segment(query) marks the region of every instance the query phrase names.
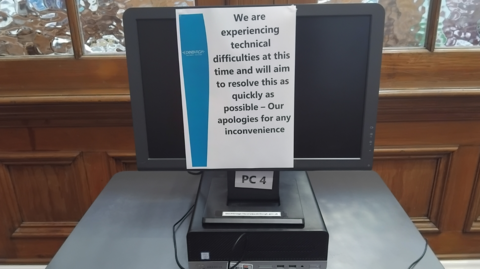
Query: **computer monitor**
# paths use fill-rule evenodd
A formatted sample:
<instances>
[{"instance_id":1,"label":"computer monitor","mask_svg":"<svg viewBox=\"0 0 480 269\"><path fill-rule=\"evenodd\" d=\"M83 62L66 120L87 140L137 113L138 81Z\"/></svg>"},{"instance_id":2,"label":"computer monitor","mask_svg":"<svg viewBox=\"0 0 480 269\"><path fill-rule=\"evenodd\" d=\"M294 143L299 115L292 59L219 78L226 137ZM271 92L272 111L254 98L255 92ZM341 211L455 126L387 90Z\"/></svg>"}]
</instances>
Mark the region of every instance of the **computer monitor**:
<instances>
[{"instance_id":1,"label":"computer monitor","mask_svg":"<svg viewBox=\"0 0 480 269\"><path fill-rule=\"evenodd\" d=\"M294 167L290 170L309 170L346 169L367 170L372 168L383 36L383 26L384 10L379 4L356 4L342 5L332 4L330 5L297 5L295 83L294 144ZM175 16L175 8L131 8L126 11L124 18L127 56L137 160L138 170L186 170L186 164L178 51L177 44Z\"/></svg>"}]
</instances>

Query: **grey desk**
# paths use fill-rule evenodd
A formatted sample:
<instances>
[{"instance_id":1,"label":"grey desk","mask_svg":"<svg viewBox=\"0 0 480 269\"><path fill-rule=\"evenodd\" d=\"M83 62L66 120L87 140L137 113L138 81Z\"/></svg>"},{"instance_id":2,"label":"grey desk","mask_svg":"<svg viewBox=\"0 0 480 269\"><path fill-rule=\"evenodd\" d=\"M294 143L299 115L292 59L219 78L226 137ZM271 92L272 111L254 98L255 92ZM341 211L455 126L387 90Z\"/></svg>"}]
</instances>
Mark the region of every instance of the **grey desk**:
<instances>
[{"instance_id":1,"label":"grey desk","mask_svg":"<svg viewBox=\"0 0 480 269\"><path fill-rule=\"evenodd\" d=\"M183 172L123 172L114 176L71 234L48 266L47 269L150 269L154 268L175 269L174 252L172 242L172 226L188 209L194 202L200 176L193 176ZM375 172L308 172L330 236L328 269L405 269L420 256L424 248L424 240L386 186ZM437 269L443 267L429 248L423 260L417 265L416 269ZM186 247L185 236L188 224L188 219L178 232L179 254L183 265L187 267Z\"/></svg>"}]
</instances>

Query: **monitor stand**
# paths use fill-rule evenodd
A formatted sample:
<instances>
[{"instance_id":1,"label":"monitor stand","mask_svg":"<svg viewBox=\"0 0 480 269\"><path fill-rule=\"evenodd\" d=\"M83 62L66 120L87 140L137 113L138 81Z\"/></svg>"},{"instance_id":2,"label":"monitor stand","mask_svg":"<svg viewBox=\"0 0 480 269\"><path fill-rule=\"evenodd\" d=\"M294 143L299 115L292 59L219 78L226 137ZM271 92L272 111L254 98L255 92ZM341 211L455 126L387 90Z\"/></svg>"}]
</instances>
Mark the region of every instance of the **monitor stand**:
<instances>
[{"instance_id":1,"label":"monitor stand","mask_svg":"<svg viewBox=\"0 0 480 269\"><path fill-rule=\"evenodd\" d=\"M207 184L208 194L205 203L205 209L202 221L204 227L213 226L219 226L230 227L238 225L245 227L245 225L264 226L304 227L304 216L297 181L293 178L287 178L278 171L274 171L272 190L245 188L241 188L235 187L235 171L221 172L205 171L202 177L201 184Z\"/></svg>"}]
</instances>

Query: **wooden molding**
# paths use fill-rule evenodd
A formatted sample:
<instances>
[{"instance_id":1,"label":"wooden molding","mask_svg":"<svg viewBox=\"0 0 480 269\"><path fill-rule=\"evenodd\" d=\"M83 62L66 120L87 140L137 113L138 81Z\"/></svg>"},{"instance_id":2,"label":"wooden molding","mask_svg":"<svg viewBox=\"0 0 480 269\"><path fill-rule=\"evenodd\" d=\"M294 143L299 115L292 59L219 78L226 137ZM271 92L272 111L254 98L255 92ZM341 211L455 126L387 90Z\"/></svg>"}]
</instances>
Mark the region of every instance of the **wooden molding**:
<instances>
[{"instance_id":1,"label":"wooden molding","mask_svg":"<svg viewBox=\"0 0 480 269\"><path fill-rule=\"evenodd\" d=\"M473 253L471 254L438 254L436 255L438 259L443 260L456 260L475 259L480 259L480 253Z\"/></svg>"},{"instance_id":2,"label":"wooden molding","mask_svg":"<svg viewBox=\"0 0 480 269\"><path fill-rule=\"evenodd\" d=\"M90 127L97 126L132 126L130 97L125 95L121 96L110 95L106 96L85 96L72 98L63 96L63 97L54 96L50 97L21 97L14 101L14 105L0 105L0 127L29 127L86 126ZM4 99L0 97L0 100Z\"/></svg>"},{"instance_id":3,"label":"wooden molding","mask_svg":"<svg viewBox=\"0 0 480 269\"><path fill-rule=\"evenodd\" d=\"M129 151L111 151L107 152L107 154L108 156L115 159L130 160L135 160L136 156L135 152Z\"/></svg>"},{"instance_id":4,"label":"wooden molding","mask_svg":"<svg viewBox=\"0 0 480 269\"><path fill-rule=\"evenodd\" d=\"M128 168L135 165L136 167L136 156L135 152L129 151L110 151L112 152L107 152L107 154L110 158L110 168L111 174L112 176L118 172L132 170Z\"/></svg>"},{"instance_id":5,"label":"wooden molding","mask_svg":"<svg viewBox=\"0 0 480 269\"><path fill-rule=\"evenodd\" d=\"M412 158L424 158L425 156L430 157L435 157L439 156L440 157L444 154L450 154L455 151L460 147L457 145L441 145L434 147L430 146L400 147L387 147L381 146L375 147L374 151L376 159L387 158L391 157L392 158L397 159L401 156L406 156Z\"/></svg>"},{"instance_id":6,"label":"wooden molding","mask_svg":"<svg viewBox=\"0 0 480 269\"><path fill-rule=\"evenodd\" d=\"M419 121L455 121L480 120L480 89L440 89L442 90L430 89L415 90L381 90L378 108L378 122Z\"/></svg>"},{"instance_id":7,"label":"wooden molding","mask_svg":"<svg viewBox=\"0 0 480 269\"><path fill-rule=\"evenodd\" d=\"M0 105L12 106L17 105L60 105L83 104L114 104L123 103L130 104L130 99L129 88L106 89L104 88L90 89L85 89L84 95L74 95L73 92L71 94L59 95L52 94L38 95L33 96L16 94L17 95L8 95L4 96L0 95ZM414 88L396 89L382 88L379 93L380 99L384 99L393 98L397 99L401 98L440 97L476 97L480 96L480 88L426 88L418 89Z\"/></svg>"},{"instance_id":8,"label":"wooden molding","mask_svg":"<svg viewBox=\"0 0 480 269\"><path fill-rule=\"evenodd\" d=\"M109 94L105 95L89 93L91 95L73 96L14 96L0 97L0 127L8 128L29 127L63 127L126 126L132 126L130 98L129 94ZM457 88L455 89L424 89L420 90L408 89L395 89L381 90L378 111L377 122L434 121L453 121L480 120L480 89L469 89Z\"/></svg>"},{"instance_id":9,"label":"wooden molding","mask_svg":"<svg viewBox=\"0 0 480 269\"><path fill-rule=\"evenodd\" d=\"M374 160L428 159L436 159L437 161L435 175L433 180L432 193L430 199L427 216L423 217L413 217L412 221L422 233L436 233L440 232L441 225L440 220L440 209L442 208L445 194L445 187L449 176L449 172L454 152L458 151L459 145L441 145L439 146L423 146L401 147L376 147L374 151L375 156Z\"/></svg>"},{"instance_id":10,"label":"wooden molding","mask_svg":"<svg viewBox=\"0 0 480 269\"><path fill-rule=\"evenodd\" d=\"M426 88L424 89L381 89L379 93L380 99L395 98L408 98L431 97L457 97L464 96L469 97L476 96L480 96L480 88L442 88L434 89Z\"/></svg>"},{"instance_id":11,"label":"wooden molding","mask_svg":"<svg viewBox=\"0 0 480 269\"><path fill-rule=\"evenodd\" d=\"M413 221L411 222L413 222L417 229L423 233L437 233L441 231L438 228L429 218L425 217L414 217L410 219Z\"/></svg>"},{"instance_id":12,"label":"wooden molding","mask_svg":"<svg viewBox=\"0 0 480 269\"><path fill-rule=\"evenodd\" d=\"M64 238L68 237L73 230L77 223L78 222L23 222L15 231L12 235L12 238L50 238L59 237Z\"/></svg>"},{"instance_id":13,"label":"wooden molding","mask_svg":"<svg viewBox=\"0 0 480 269\"><path fill-rule=\"evenodd\" d=\"M128 94L128 76L125 55L118 56L106 56L86 57L76 60L70 57L10 58L0 60L0 96L4 97L21 96L66 96L71 95L75 96L88 95ZM480 55L479 51L464 50L460 52L442 53L411 53L407 51L400 52L383 53L381 80L380 88L389 89L453 88L478 88L480 84ZM29 80L24 79L25 74L29 74Z\"/></svg>"},{"instance_id":14,"label":"wooden molding","mask_svg":"<svg viewBox=\"0 0 480 269\"><path fill-rule=\"evenodd\" d=\"M51 258L6 258L0 258L0 264L8 264L27 265L47 265L51 260Z\"/></svg>"},{"instance_id":15,"label":"wooden molding","mask_svg":"<svg viewBox=\"0 0 480 269\"><path fill-rule=\"evenodd\" d=\"M56 151L52 152L48 151L41 152L33 151L27 152L0 152L0 162L6 165L14 165L37 164L72 164L81 153L77 151Z\"/></svg>"},{"instance_id":16,"label":"wooden molding","mask_svg":"<svg viewBox=\"0 0 480 269\"><path fill-rule=\"evenodd\" d=\"M0 98L0 105L61 105L84 104L103 104L101 105L112 103L116 104L123 103L130 104L130 94L93 94L91 95L83 95L77 96L73 95L63 96L56 95L44 96L6 96ZM104 90L101 89L96 90L100 93ZM124 91L129 89L123 89Z\"/></svg>"},{"instance_id":17,"label":"wooden molding","mask_svg":"<svg viewBox=\"0 0 480 269\"><path fill-rule=\"evenodd\" d=\"M478 219L473 222L471 227L469 231L470 232L480 232L480 216Z\"/></svg>"}]
</instances>

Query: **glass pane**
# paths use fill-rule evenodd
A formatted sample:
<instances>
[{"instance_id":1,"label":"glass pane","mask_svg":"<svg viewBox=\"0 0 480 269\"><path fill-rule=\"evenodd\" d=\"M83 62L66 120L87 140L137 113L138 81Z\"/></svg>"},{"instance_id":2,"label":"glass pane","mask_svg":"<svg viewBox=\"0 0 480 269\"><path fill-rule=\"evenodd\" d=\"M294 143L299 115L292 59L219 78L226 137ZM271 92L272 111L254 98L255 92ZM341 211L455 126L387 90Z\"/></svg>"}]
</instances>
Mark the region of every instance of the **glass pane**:
<instances>
[{"instance_id":1,"label":"glass pane","mask_svg":"<svg viewBox=\"0 0 480 269\"><path fill-rule=\"evenodd\" d=\"M124 41L123 23L122 19L124 11L131 7L154 7L177 6L194 6L194 0L79 0L79 5L80 21L83 32L83 36L86 54L97 53L114 53L125 52Z\"/></svg>"},{"instance_id":2,"label":"glass pane","mask_svg":"<svg viewBox=\"0 0 480 269\"><path fill-rule=\"evenodd\" d=\"M319 0L319 3L380 3L385 9L386 15L385 22L384 47L423 47L425 43L427 18L428 16L429 0Z\"/></svg>"},{"instance_id":3,"label":"glass pane","mask_svg":"<svg viewBox=\"0 0 480 269\"><path fill-rule=\"evenodd\" d=\"M442 0L441 12L438 26L436 44L437 47L478 47L480 44L480 0Z\"/></svg>"},{"instance_id":4,"label":"glass pane","mask_svg":"<svg viewBox=\"0 0 480 269\"><path fill-rule=\"evenodd\" d=\"M29 55L42 55L69 54L73 53L66 9L64 0L0 0L0 56Z\"/></svg>"}]
</instances>

